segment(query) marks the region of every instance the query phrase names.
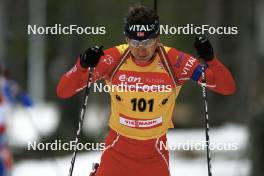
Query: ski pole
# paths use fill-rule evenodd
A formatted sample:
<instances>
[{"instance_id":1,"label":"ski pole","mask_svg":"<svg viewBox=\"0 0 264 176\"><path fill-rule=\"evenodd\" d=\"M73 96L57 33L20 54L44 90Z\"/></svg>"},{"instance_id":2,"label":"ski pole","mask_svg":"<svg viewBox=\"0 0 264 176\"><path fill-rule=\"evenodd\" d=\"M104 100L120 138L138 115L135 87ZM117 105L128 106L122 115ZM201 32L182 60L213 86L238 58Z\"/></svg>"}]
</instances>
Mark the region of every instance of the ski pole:
<instances>
[{"instance_id":1,"label":"ski pole","mask_svg":"<svg viewBox=\"0 0 264 176\"><path fill-rule=\"evenodd\" d=\"M77 153L77 147L76 147L79 141L79 138L81 133L83 122L85 115L85 110L87 105L89 93L89 89L92 82L93 76L94 67L90 67L89 70L89 78L87 82L87 85L85 89L85 95L81 111L78 126L78 131L77 131L75 139L76 145L74 148L73 156L72 157L71 161L71 165L70 167L68 176L72 176L73 171L76 157Z\"/></svg>"},{"instance_id":2,"label":"ski pole","mask_svg":"<svg viewBox=\"0 0 264 176\"><path fill-rule=\"evenodd\" d=\"M211 162L210 147L209 149L210 145L209 130L209 121L208 106L207 97L206 84L205 67L206 67L205 63L201 63L202 67L202 80L201 84L202 88L202 93L204 104L205 116L205 127L206 141L207 157L208 174L208 176L212 176L211 167Z\"/></svg>"}]
</instances>

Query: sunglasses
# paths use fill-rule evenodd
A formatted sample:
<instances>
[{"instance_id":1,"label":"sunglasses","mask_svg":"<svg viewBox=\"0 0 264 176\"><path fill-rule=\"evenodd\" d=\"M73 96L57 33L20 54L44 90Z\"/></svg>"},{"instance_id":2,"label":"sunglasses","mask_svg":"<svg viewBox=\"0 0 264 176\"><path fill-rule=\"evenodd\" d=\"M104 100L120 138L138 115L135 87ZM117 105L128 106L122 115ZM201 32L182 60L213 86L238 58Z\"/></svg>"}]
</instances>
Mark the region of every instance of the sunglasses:
<instances>
[{"instance_id":1,"label":"sunglasses","mask_svg":"<svg viewBox=\"0 0 264 176\"><path fill-rule=\"evenodd\" d=\"M151 47L156 43L156 39L152 38L154 39L139 40L141 41L133 39L128 39L128 43L133 47L135 48L139 48L141 46L145 48L147 48Z\"/></svg>"}]
</instances>

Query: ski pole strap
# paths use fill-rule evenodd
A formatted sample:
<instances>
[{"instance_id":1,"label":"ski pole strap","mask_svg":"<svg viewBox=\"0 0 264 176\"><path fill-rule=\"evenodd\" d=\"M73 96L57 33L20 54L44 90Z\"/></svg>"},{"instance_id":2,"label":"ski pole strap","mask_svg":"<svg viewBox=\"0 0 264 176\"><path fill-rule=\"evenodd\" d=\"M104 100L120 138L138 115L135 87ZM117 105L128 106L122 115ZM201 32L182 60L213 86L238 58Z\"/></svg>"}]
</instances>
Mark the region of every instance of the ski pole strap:
<instances>
[{"instance_id":1,"label":"ski pole strap","mask_svg":"<svg viewBox=\"0 0 264 176\"><path fill-rule=\"evenodd\" d=\"M165 50L162 44L160 43L157 49L158 49L158 52L160 56L160 59L166 71L167 71L169 75L172 79L175 86L175 88L178 84L178 78L177 80L176 76L173 71L172 66L169 60Z\"/></svg>"}]
</instances>

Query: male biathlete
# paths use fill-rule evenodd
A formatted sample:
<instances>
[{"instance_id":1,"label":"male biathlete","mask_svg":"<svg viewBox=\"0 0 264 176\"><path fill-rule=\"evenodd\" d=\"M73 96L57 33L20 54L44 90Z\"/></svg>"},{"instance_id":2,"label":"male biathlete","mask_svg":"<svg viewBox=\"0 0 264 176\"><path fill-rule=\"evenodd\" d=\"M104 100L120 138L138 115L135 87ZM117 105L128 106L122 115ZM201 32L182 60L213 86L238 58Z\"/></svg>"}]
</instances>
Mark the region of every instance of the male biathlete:
<instances>
[{"instance_id":1,"label":"male biathlete","mask_svg":"<svg viewBox=\"0 0 264 176\"><path fill-rule=\"evenodd\" d=\"M72 69L63 75L57 87L57 95L62 98L67 98L72 96L84 88L87 83L90 68L95 66L93 76L93 83L100 79L104 79L107 85L115 88L110 92L111 100L111 112L109 120L110 131L105 141L106 147L102 153L100 165L96 172L92 175L101 176L170 176L168 151L164 148L160 148L160 143L166 144L166 133L169 128L173 128L172 117L175 101L179 93L181 88L187 80L191 79L200 85L201 81L202 67L199 60L183 52L171 47L164 46L160 43L159 34L159 19L155 11L139 4L130 8L126 19L124 31L127 43L104 50L96 46L89 48L77 58L77 62ZM206 38L201 37L196 39L195 43L195 47L200 58L205 60L206 64L206 84L207 88L215 92L225 95L229 95L235 92L235 83L229 71L218 59L214 54L213 49L210 43ZM117 90L114 86L118 87L122 87L124 91Z\"/></svg>"}]
</instances>

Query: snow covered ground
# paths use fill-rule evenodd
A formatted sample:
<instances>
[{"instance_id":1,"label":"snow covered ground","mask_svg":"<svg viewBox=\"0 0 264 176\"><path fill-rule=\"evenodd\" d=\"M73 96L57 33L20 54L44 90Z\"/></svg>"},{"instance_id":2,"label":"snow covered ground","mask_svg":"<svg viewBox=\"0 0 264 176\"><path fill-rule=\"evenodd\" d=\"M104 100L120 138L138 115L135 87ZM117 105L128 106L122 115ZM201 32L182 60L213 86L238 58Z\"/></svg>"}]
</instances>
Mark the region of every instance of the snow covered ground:
<instances>
[{"instance_id":1,"label":"snow covered ground","mask_svg":"<svg viewBox=\"0 0 264 176\"><path fill-rule=\"evenodd\" d=\"M228 124L222 127L211 129L210 133L211 143L215 145L215 146L220 145L219 150L212 150L212 168L214 176L248 176L250 169L250 162L246 157L248 138L248 131L245 127L232 124ZM192 149L186 150L186 148L194 146L196 144L200 144L204 142L205 134L204 129L193 129L189 130L170 130L168 134L168 146L172 146L170 152L170 167L172 176L203 176L207 175L207 166L205 150L198 150ZM29 140L38 140L37 131L47 135L53 132L59 122L58 113L53 105L46 106L48 105L29 110L19 109L21 108L16 109L13 115L11 126L9 129L9 133L10 141L13 146L25 146ZM70 166L71 155L68 156L49 159L29 160L24 160L15 163L12 176L63 176L68 175L68 171ZM86 152L77 155L73 176L88 176L93 162L100 162L100 152ZM221 150L223 146L227 146L227 150ZM172 148L176 146L181 146L181 149Z\"/></svg>"}]
</instances>

